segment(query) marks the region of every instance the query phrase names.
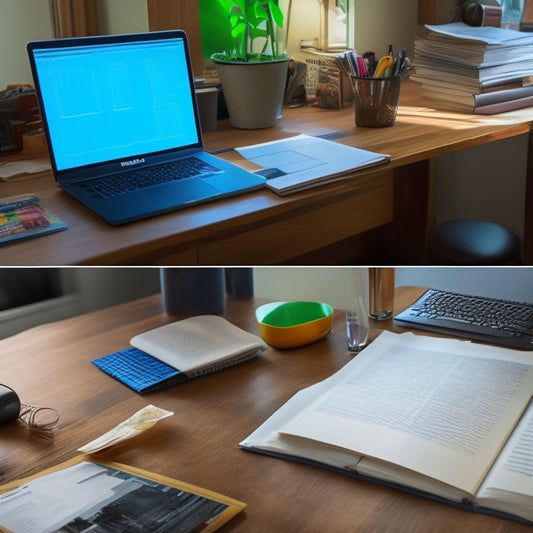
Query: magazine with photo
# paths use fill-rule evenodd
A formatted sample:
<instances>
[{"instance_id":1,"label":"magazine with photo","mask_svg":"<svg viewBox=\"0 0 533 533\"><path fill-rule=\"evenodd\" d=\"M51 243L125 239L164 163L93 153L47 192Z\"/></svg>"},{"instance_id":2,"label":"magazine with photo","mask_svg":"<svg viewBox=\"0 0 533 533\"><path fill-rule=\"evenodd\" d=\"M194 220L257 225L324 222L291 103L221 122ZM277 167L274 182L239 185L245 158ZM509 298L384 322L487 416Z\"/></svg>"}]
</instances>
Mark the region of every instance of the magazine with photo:
<instances>
[{"instance_id":1,"label":"magazine with photo","mask_svg":"<svg viewBox=\"0 0 533 533\"><path fill-rule=\"evenodd\" d=\"M14 532L35 533L59 531L151 531L193 533L209 533L216 530L246 508L246 504L221 494L164 476L122 464L100 460L95 462L82 455L27 479L16 481L0 488L0 530L7 529Z\"/></svg>"},{"instance_id":2,"label":"magazine with photo","mask_svg":"<svg viewBox=\"0 0 533 533\"><path fill-rule=\"evenodd\" d=\"M38 236L49 233L65 230L69 227L49 209L41 201L38 197L32 194L11 197L0 199L0 245L13 241Z\"/></svg>"}]
</instances>

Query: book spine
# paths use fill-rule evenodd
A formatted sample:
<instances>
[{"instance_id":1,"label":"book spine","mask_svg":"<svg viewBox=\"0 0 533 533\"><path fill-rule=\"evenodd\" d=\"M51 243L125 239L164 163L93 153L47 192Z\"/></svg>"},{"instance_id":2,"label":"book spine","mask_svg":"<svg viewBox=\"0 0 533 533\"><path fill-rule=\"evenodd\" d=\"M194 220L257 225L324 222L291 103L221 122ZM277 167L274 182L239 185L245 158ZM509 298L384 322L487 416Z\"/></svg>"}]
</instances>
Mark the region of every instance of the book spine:
<instances>
[{"instance_id":1,"label":"book spine","mask_svg":"<svg viewBox=\"0 0 533 533\"><path fill-rule=\"evenodd\" d=\"M501 102L489 105L481 106L474 108L474 114L485 115L490 115L523 108L533 106L533 96L529 96L529 97L508 101Z\"/></svg>"},{"instance_id":2,"label":"book spine","mask_svg":"<svg viewBox=\"0 0 533 533\"><path fill-rule=\"evenodd\" d=\"M533 86L527 86L514 89L495 91L478 94L474 96L475 105L476 107L515 100L522 99L533 95Z\"/></svg>"}]
</instances>

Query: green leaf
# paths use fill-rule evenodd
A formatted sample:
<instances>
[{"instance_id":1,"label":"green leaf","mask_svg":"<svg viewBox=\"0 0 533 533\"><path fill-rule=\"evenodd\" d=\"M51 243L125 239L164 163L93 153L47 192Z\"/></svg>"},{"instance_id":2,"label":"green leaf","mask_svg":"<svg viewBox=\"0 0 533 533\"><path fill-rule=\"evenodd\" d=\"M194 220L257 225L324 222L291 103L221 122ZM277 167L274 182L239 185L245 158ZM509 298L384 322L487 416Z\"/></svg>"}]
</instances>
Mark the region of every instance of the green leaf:
<instances>
[{"instance_id":1,"label":"green leaf","mask_svg":"<svg viewBox=\"0 0 533 533\"><path fill-rule=\"evenodd\" d=\"M223 9L229 12L235 4L234 0L218 0L219 4L223 7Z\"/></svg>"},{"instance_id":2,"label":"green leaf","mask_svg":"<svg viewBox=\"0 0 533 533\"><path fill-rule=\"evenodd\" d=\"M239 24L241 17L241 16L237 14L233 14L228 17L231 25L233 27L237 26Z\"/></svg>"},{"instance_id":3,"label":"green leaf","mask_svg":"<svg viewBox=\"0 0 533 533\"><path fill-rule=\"evenodd\" d=\"M261 37L268 38L269 35L267 30L256 28L255 27L252 31L252 39L253 39Z\"/></svg>"},{"instance_id":4,"label":"green leaf","mask_svg":"<svg viewBox=\"0 0 533 533\"><path fill-rule=\"evenodd\" d=\"M279 0L217 0L226 11L231 31L231 35L235 42L235 49L226 56L250 61L263 60L277 58L287 59L285 54L278 55L275 27L283 28L284 16L279 6ZM264 40L263 52L271 48L272 56L265 53L251 54L252 44L256 39Z\"/></svg>"},{"instance_id":5,"label":"green leaf","mask_svg":"<svg viewBox=\"0 0 533 533\"><path fill-rule=\"evenodd\" d=\"M244 34L246 29L246 26L241 24L236 26L232 28L231 32L231 36L236 39L237 39L241 38Z\"/></svg>"},{"instance_id":6,"label":"green leaf","mask_svg":"<svg viewBox=\"0 0 533 533\"><path fill-rule=\"evenodd\" d=\"M269 19L269 15L267 11L264 6L258 3L256 3L254 11L255 16L259 19L259 23Z\"/></svg>"},{"instance_id":7,"label":"green leaf","mask_svg":"<svg viewBox=\"0 0 533 533\"><path fill-rule=\"evenodd\" d=\"M268 5L273 18L277 26L281 28L283 27L284 18L282 10L280 8L277 0L269 0Z\"/></svg>"}]
</instances>

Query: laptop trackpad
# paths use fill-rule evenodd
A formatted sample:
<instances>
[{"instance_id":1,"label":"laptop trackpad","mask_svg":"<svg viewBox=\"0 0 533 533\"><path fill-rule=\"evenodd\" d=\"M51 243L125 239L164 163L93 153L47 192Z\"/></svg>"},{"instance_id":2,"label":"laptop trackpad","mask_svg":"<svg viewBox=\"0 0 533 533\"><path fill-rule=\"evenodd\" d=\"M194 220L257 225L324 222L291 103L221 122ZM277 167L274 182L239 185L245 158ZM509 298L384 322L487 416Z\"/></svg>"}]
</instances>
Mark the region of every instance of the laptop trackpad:
<instances>
[{"instance_id":1,"label":"laptop trackpad","mask_svg":"<svg viewBox=\"0 0 533 533\"><path fill-rule=\"evenodd\" d=\"M216 189L198 179L189 179L185 181L169 183L101 200L95 200L86 203L111 224L120 224L155 214L173 210L185 206L203 202L221 195Z\"/></svg>"},{"instance_id":2,"label":"laptop trackpad","mask_svg":"<svg viewBox=\"0 0 533 533\"><path fill-rule=\"evenodd\" d=\"M170 202L179 206L184 203L188 203L218 196L220 193L218 189L205 182L200 179L193 178L182 181L174 182L167 184L160 188L158 187L153 190L153 195L158 197L160 201L162 197L168 195Z\"/></svg>"}]
</instances>

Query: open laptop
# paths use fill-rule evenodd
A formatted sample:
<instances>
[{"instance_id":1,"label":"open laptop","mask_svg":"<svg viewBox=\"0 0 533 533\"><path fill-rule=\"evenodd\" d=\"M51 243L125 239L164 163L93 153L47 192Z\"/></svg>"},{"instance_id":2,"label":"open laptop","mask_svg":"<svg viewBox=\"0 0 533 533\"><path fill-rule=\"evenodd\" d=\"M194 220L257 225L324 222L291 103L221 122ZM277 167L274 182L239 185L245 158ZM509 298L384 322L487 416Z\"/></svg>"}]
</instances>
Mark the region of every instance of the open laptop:
<instances>
[{"instance_id":1,"label":"open laptop","mask_svg":"<svg viewBox=\"0 0 533 533\"><path fill-rule=\"evenodd\" d=\"M112 224L121 224L156 214L261 187L266 180L204 151L186 34L181 29L160 32L62 39L27 43L27 47L55 179L60 187ZM161 175L152 183L154 172Z\"/></svg>"}]
</instances>

